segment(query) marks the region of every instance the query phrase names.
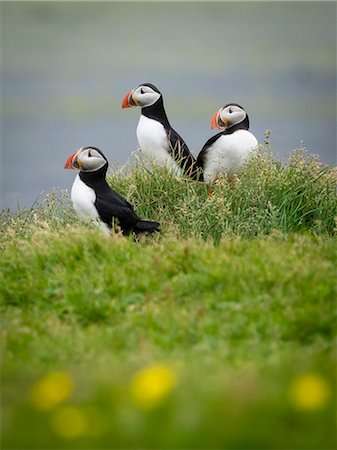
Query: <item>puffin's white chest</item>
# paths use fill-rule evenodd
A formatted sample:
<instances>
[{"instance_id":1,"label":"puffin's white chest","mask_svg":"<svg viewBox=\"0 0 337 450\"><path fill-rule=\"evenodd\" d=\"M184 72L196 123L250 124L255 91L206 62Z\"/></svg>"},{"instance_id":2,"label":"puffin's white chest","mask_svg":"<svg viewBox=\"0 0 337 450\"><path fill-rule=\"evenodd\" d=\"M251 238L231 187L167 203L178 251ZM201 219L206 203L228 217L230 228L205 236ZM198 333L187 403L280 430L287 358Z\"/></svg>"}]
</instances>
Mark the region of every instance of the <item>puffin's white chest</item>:
<instances>
[{"instance_id":1,"label":"puffin's white chest","mask_svg":"<svg viewBox=\"0 0 337 450\"><path fill-rule=\"evenodd\" d=\"M206 183L214 182L219 175L225 173L230 176L238 173L249 156L252 149L256 147L258 143L254 135L246 130L239 130L231 134L222 136L215 141L208 150L205 157L204 168L204 179Z\"/></svg>"},{"instance_id":2,"label":"puffin's white chest","mask_svg":"<svg viewBox=\"0 0 337 450\"><path fill-rule=\"evenodd\" d=\"M141 114L137 129L137 137L139 145L141 149L141 153L144 158L161 166L172 168L175 172L180 173L181 171L180 167L175 162L167 151L169 144L165 128L160 122L142 115Z\"/></svg>"},{"instance_id":3,"label":"puffin's white chest","mask_svg":"<svg viewBox=\"0 0 337 450\"><path fill-rule=\"evenodd\" d=\"M79 175L77 175L73 184L71 191L71 199L75 210L78 215L81 219L86 221L90 220L91 221L104 231L110 234L110 230L107 224L106 224L100 220L99 214L95 206L96 196L94 189L86 185L81 179Z\"/></svg>"}]
</instances>

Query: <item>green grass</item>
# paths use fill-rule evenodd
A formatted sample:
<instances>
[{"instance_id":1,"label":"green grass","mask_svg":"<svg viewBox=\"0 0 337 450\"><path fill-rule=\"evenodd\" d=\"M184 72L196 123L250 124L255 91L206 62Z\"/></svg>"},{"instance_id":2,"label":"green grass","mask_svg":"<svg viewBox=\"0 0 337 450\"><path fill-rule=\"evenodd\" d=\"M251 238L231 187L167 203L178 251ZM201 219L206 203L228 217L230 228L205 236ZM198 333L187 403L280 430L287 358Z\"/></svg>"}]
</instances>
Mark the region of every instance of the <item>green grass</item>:
<instances>
[{"instance_id":1,"label":"green grass","mask_svg":"<svg viewBox=\"0 0 337 450\"><path fill-rule=\"evenodd\" d=\"M123 178L118 175L109 177L113 188L130 197L140 214L149 217L159 218L166 228L173 230L182 237L213 238L216 242L224 235L231 233L246 237L265 235L276 229L282 232L307 231L332 234L336 225L335 220L337 215L336 192L336 171L319 163L316 156L306 156L304 151L300 150L292 154L286 164L283 164L274 157L267 148L261 148L251 159L243 175L229 183L225 180L221 180L213 187L213 195L209 195L206 184L192 182L185 178L176 179L174 175L164 174L160 171L150 172L141 168L132 172L129 177Z\"/></svg>"},{"instance_id":2,"label":"green grass","mask_svg":"<svg viewBox=\"0 0 337 450\"><path fill-rule=\"evenodd\" d=\"M333 171L318 165L317 160L297 154L284 166L266 154L252 160L245 174L231 184L221 180L210 197L204 184L173 177L158 170L151 174L139 168L125 177L113 175L109 181L133 202L142 216L162 221L162 233L137 242L117 236L108 238L93 227L79 222L67 205L67 200L51 195L44 204L13 216L3 213L1 219L0 294L1 298L3 358L2 381L2 447L14 449L211 448L246 449L335 449L335 411L336 239L334 235L336 208ZM148 367L152 385L159 382L159 393L149 408L133 394L149 396L148 388L137 384L137 373ZM74 390L50 381L54 370L63 372L74 384ZM165 387L165 379L158 375L154 382L156 364L161 364L175 381ZM52 393L36 391L42 383L51 383ZM66 389L65 396L53 399L57 389ZM44 410L40 403L51 396L51 402Z\"/></svg>"}]
</instances>

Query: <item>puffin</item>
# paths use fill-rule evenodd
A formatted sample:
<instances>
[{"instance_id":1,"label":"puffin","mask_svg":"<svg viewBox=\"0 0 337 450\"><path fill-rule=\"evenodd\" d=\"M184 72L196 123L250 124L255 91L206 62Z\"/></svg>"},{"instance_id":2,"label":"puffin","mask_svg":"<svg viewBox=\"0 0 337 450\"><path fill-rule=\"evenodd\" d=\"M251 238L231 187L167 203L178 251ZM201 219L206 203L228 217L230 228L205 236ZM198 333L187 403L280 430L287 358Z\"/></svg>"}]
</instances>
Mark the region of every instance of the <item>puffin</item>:
<instances>
[{"instance_id":1,"label":"puffin","mask_svg":"<svg viewBox=\"0 0 337 450\"><path fill-rule=\"evenodd\" d=\"M76 177L71 190L71 199L75 210L79 217L87 221L89 220L93 222L104 232L110 235L115 224L119 225L123 235L128 235L131 233L140 234L145 232L152 233L160 230L160 224L157 222L144 220L140 219L134 210L133 206L121 195L117 192L111 189L106 180L106 175L108 168L108 162L101 150L93 146L84 146L70 156L66 162L64 168L79 170L79 174Z\"/></svg>"},{"instance_id":2,"label":"puffin","mask_svg":"<svg viewBox=\"0 0 337 450\"><path fill-rule=\"evenodd\" d=\"M168 167L177 175L185 174L194 179L196 178L198 173L196 168L195 159L184 141L178 133L172 128L170 124L164 108L163 97L160 91L152 84L148 83L144 83L133 89L126 94L122 103L122 108L128 108L136 106L141 107L141 114L137 129L137 137L140 148L145 157L149 160L161 166Z\"/></svg>"},{"instance_id":3,"label":"puffin","mask_svg":"<svg viewBox=\"0 0 337 450\"><path fill-rule=\"evenodd\" d=\"M247 113L243 107L235 103L229 103L223 107L213 116L211 124L211 129L221 129L222 131L209 139L204 145L197 158L196 164L202 171L202 177L204 182L208 184L214 183L220 174L226 174L229 181L233 179L234 175L240 173L251 152L259 144L256 138L249 130L249 118Z\"/></svg>"}]
</instances>

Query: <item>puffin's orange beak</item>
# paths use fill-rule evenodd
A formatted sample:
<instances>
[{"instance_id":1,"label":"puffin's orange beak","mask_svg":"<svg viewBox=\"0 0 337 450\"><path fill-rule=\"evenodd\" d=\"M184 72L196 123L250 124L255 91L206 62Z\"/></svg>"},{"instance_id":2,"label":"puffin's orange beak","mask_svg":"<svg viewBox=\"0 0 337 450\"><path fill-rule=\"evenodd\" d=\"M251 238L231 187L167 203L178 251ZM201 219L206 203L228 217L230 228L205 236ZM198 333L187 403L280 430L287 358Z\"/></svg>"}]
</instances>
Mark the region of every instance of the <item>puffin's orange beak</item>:
<instances>
[{"instance_id":1,"label":"puffin's orange beak","mask_svg":"<svg viewBox=\"0 0 337 450\"><path fill-rule=\"evenodd\" d=\"M71 169L75 170L75 168L72 163L73 163L73 160L77 154L77 152L76 152L72 154L67 160L64 167L66 169Z\"/></svg>"},{"instance_id":2,"label":"puffin's orange beak","mask_svg":"<svg viewBox=\"0 0 337 450\"><path fill-rule=\"evenodd\" d=\"M134 90L130 90L125 96L122 103L122 109L127 108L135 106L137 106L136 102L135 102L132 97L133 91Z\"/></svg>"},{"instance_id":3,"label":"puffin's orange beak","mask_svg":"<svg viewBox=\"0 0 337 450\"><path fill-rule=\"evenodd\" d=\"M226 119L222 119L220 115L220 111L222 110L219 110L213 117L211 123L211 129L221 129L225 128L228 124L228 120Z\"/></svg>"},{"instance_id":4,"label":"puffin's orange beak","mask_svg":"<svg viewBox=\"0 0 337 450\"><path fill-rule=\"evenodd\" d=\"M221 129L221 127L220 127L218 122L219 118L219 110L213 117L211 123L211 129Z\"/></svg>"}]
</instances>

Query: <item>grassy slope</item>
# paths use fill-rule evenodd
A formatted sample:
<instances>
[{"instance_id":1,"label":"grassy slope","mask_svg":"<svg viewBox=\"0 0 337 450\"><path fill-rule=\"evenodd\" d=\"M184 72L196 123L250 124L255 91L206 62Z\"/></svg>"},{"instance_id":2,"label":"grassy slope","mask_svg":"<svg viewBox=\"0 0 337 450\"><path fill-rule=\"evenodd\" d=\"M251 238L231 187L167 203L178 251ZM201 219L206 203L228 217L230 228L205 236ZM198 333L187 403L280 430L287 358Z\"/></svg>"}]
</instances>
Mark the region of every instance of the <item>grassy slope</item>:
<instances>
[{"instance_id":1,"label":"grassy slope","mask_svg":"<svg viewBox=\"0 0 337 450\"><path fill-rule=\"evenodd\" d=\"M203 185L173 178L159 172L153 174L134 172L127 178L112 176L112 184L128 194L141 213L149 218L161 218L163 234L137 243L119 237L107 238L91 227L81 224L54 199L32 212L12 218L2 216L2 257L0 263L0 294L2 299L4 360L2 379L4 411L3 448L313 448L334 448L334 403L331 391L334 385L335 267L336 257L333 221L336 205L331 172L321 173L315 161L296 158L284 169L269 157L252 162L245 176L231 185L223 182L216 185L214 195L209 198ZM163 362L177 378L177 385L151 409L147 410L137 404L129 392L133 377L142 367ZM39 410L29 399L29 391L39 379L55 369L69 373L75 384L75 393L48 410ZM326 389L326 400L311 409L298 403L291 394L295 378L306 373L316 375ZM76 436L66 438L55 422L65 405L75 405L77 413L68 419L72 430L76 429L76 414L83 418ZM261 172L257 183L254 176L259 167Z\"/></svg>"}]
</instances>

